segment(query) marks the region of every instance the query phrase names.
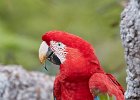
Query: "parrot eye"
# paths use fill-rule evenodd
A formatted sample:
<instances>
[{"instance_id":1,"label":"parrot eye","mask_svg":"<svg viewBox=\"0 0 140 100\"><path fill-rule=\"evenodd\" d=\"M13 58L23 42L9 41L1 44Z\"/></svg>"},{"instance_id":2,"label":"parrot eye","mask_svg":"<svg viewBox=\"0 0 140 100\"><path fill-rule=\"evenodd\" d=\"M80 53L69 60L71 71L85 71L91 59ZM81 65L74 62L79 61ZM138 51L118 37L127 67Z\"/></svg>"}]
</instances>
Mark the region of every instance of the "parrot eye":
<instances>
[{"instance_id":1,"label":"parrot eye","mask_svg":"<svg viewBox=\"0 0 140 100\"><path fill-rule=\"evenodd\" d=\"M62 43L58 42L58 46L61 46L61 44Z\"/></svg>"}]
</instances>

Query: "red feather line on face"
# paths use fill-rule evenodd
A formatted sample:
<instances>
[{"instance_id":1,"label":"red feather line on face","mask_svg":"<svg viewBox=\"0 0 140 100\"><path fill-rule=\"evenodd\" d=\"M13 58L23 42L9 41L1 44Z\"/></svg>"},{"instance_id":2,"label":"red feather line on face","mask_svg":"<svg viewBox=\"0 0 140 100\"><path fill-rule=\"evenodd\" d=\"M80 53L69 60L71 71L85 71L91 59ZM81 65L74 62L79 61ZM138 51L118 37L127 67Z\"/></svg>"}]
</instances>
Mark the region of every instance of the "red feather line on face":
<instances>
[{"instance_id":1,"label":"red feather line on face","mask_svg":"<svg viewBox=\"0 0 140 100\"><path fill-rule=\"evenodd\" d=\"M50 31L46 33L42 36L42 40L45 41L46 41L47 44L50 45L50 41L52 40L54 41L61 42L66 45L72 48L76 48L76 49L80 50L80 51L84 56L86 58L93 63L93 62L97 64L99 64L99 60L98 62L97 58L94 53L94 50L90 44L86 41L79 37L69 33L60 31Z\"/></svg>"}]
</instances>

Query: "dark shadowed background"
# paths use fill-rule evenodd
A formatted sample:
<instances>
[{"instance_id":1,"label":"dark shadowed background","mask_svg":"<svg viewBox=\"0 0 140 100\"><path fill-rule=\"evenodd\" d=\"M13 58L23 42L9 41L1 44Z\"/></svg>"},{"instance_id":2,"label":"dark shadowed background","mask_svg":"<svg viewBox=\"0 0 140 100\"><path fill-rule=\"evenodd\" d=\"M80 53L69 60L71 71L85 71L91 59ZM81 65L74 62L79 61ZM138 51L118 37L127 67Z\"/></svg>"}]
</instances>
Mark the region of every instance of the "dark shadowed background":
<instances>
[{"instance_id":1,"label":"dark shadowed background","mask_svg":"<svg viewBox=\"0 0 140 100\"><path fill-rule=\"evenodd\" d=\"M37 70L42 71L51 75L55 75L56 71L56 67L48 62L48 66L49 70L48 72L44 70L38 59L38 51L41 41L41 36L46 32L52 30L61 30L69 32L77 35L81 37L91 43L94 47L97 55L103 67L107 72L111 73L116 76L120 83L125 87L125 65L124 60L123 49L121 43L120 35L119 30L120 14L123 8L125 2L122 0L0 0L0 64L16 64L24 66L28 70Z\"/></svg>"}]
</instances>

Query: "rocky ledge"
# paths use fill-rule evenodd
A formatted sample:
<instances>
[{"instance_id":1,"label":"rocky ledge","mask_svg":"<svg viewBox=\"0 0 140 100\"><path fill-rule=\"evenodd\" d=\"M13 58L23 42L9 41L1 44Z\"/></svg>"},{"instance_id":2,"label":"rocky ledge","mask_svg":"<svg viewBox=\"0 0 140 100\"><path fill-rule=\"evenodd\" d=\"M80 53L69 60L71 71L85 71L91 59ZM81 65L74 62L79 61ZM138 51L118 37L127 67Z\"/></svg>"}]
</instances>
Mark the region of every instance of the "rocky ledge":
<instances>
[{"instance_id":1,"label":"rocky ledge","mask_svg":"<svg viewBox=\"0 0 140 100\"><path fill-rule=\"evenodd\" d=\"M14 65L7 65L9 66L0 65L0 100L52 100L53 98L53 87L54 77L52 77L43 73L39 72L31 72L27 71L20 66Z\"/></svg>"}]
</instances>

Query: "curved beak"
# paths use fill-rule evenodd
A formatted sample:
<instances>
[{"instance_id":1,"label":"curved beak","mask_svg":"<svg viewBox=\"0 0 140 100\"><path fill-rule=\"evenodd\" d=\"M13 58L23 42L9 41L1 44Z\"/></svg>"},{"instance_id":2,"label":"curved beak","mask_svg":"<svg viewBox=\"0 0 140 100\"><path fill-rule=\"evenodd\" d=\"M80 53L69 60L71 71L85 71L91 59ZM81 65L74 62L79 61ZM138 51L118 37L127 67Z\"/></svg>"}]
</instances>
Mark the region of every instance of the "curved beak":
<instances>
[{"instance_id":1,"label":"curved beak","mask_svg":"<svg viewBox=\"0 0 140 100\"><path fill-rule=\"evenodd\" d=\"M41 64L43 64L47 58L46 54L47 54L49 46L47 45L45 41L43 41L40 46L39 51L39 59Z\"/></svg>"},{"instance_id":2,"label":"curved beak","mask_svg":"<svg viewBox=\"0 0 140 100\"><path fill-rule=\"evenodd\" d=\"M55 54L51 49L46 43L47 42L43 41L40 46L39 51L39 59L41 63L41 64L45 63L46 60L48 60L54 64L59 65L61 64L61 62L59 58L58 58L56 54L55 56Z\"/></svg>"}]
</instances>

